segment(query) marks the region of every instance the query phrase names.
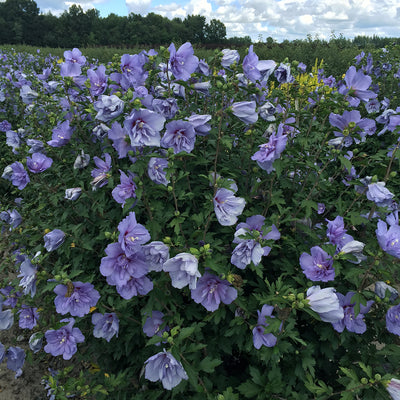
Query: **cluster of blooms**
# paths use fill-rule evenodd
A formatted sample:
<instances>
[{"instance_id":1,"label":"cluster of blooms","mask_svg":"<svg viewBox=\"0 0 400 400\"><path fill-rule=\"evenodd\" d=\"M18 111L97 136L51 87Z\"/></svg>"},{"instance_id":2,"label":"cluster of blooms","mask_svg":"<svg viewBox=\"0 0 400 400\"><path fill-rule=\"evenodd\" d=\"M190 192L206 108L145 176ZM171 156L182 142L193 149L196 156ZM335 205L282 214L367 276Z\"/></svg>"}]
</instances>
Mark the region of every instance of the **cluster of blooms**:
<instances>
[{"instance_id":1,"label":"cluster of blooms","mask_svg":"<svg viewBox=\"0 0 400 400\"><path fill-rule=\"evenodd\" d=\"M111 67L88 65L86 59L78 49L66 51L59 72L66 82L74 82L66 98L59 98L64 117L51 131L51 140L45 141L24 129L12 130L12 125L5 120L0 125L13 155L18 156L27 149L29 156L5 167L1 177L21 191L45 171L54 169L56 162L46 154L68 145L74 145L74 173L79 174L93 161L96 167L90 171L92 193L113 185L111 195L125 213L129 199L139 202L143 177L129 170L117 169L121 160L134 165L140 159L146 160L147 177L162 190L173 191L173 160L191 154L213 130L214 116L201 109L186 116L177 99L188 99L191 90L197 96L209 97L211 85L207 78L213 73L226 81L227 71L235 70L240 60L237 50L223 49L221 61L222 71L213 71L205 61L197 58L190 43L185 43L177 50L173 43L168 48L170 60L156 67L160 86L147 88L148 64L157 53L153 51L121 56L120 71L111 73ZM142 217L133 210L118 225L118 240L107 245L99 267L101 274L124 300L147 295L154 289L154 279L167 276L172 287L184 291L185 296L209 312L215 312L224 304L230 306L241 294L230 273L217 272L195 252L188 252L189 246L168 246L166 241L151 241L150 231L136 220ZM228 101L224 110L248 133L261 120L264 128L247 161L264 176L270 177L278 168L276 161L282 158L300 134L291 104L279 104L277 99L269 98L268 80L273 76L280 85L287 85L295 81L290 65L258 58L251 45L242 63L243 73L235 76L239 88L254 85L259 91L241 101ZM250 270L258 272L285 228L278 217L273 223L250 203L250 197L231 179L218 178L215 164L208 199L214 206L209 219L219 227L234 227L232 251L228 250L231 264L246 273ZM344 163L350 164L355 152L346 149L364 143L377 132L377 124L384 125L377 135L396 131L400 125L400 108L390 109L388 103L379 103L368 72L371 66L369 61L364 69L351 66L338 84L331 78L318 79L355 107L364 104L369 115L384 110L377 118L363 118L360 111L353 109L327 115L334 138L327 141L328 148L340 151L345 147ZM52 279L54 286L54 305L57 313L64 316L57 328L44 331L45 346L41 335L33 334L29 340L32 352L43 351L70 360L86 339L74 317L82 318L91 313L103 298L91 282ZM338 278L334 260L342 258L357 264L365 261L364 244L348 235L343 216L326 220L326 234L320 246L305 242L310 252L295 253L304 276L313 282L332 282ZM366 219L377 218L376 240L384 253L400 259L400 230L396 199L386 176L382 181L369 177L361 178L351 165L343 182L346 187L354 183L356 194L365 196L379 211ZM356 304L354 290L342 295L332 287L323 288L316 284L307 290L303 304L319 315L321 321L331 323L336 333L347 331L362 335L367 329L366 316L375 303ZM0 330L9 330L13 324L15 315L19 315L19 328L33 330L42 318L40 308L25 304L22 299L36 296L39 266L34 257L19 255L18 285L21 291L10 285L0 290L5 299L0 307ZM145 360L145 378L153 382L160 381L165 389L170 390L189 377L180 362L166 349ZM254 349L277 346L283 325L275 333L267 332L275 307L263 303L261 310L257 310L257 322L251 327ZM108 341L119 335L119 318L116 312L92 314L93 336ZM169 321L161 310L152 310L146 317L142 330L147 337L162 336L170 332ZM39 98L39 90L24 76L14 77L10 74L7 78L15 87L28 112ZM89 156L80 148L83 144L75 125L77 116L92 127L91 142L100 144L101 154ZM7 357L7 367L21 375L26 353L18 347L5 348L0 343L0 362ZM50 254L61 247L70 233L54 228L43 236L44 248ZM12 231L23 224L23 218L17 209L11 207L0 212L1 225ZM390 333L400 336L400 304L391 306L386 312L386 327ZM47 94L56 93L59 82L49 80L53 70L47 69L37 76ZM83 181L75 187L65 188L65 199L75 203L85 192ZM391 293L390 301L395 301L398 295L393 287L377 282L375 291L378 297L385 298L387 289ZM90 99L92 114L79 114L70 104ZM399 394L399 382L393 378L386 387L393 399ZM296 170L288 173L294 183L309 179ZM317 216L330 214L323 203L318 203ZM249 215L244 222L237 223L247 204ZM388 153L393 160L398 143ZM119 171L119 184L114 184L115 171ZM0 104L6 100L0 85ZM86 86L88 95L81 95ZM307 107L314 107L311 98ZM130 94L122 99L121 92Z\"/></svg>"},{"instance_id":2,"label":"cluster of blooms","mask_svg":"<svg viewBox=\"0 0 400 400\"><path fill-rule=\"evenodd\" d=\"M236 228L234 243L239 243L232 252L231 263L241 269L243 269L252 262L256 267L261 261L262 256L268 256L272 248L266 245L261 247L260 241L277 240L280 238L280 233L274 224L269 228L264 228L265 218L261 215L254 215L254 216L247 218L245 223L239 223ZM251 239L243 238L247 234L253 234L256 233L257 239L249 238Z\"/></svg>"}]
</instances>

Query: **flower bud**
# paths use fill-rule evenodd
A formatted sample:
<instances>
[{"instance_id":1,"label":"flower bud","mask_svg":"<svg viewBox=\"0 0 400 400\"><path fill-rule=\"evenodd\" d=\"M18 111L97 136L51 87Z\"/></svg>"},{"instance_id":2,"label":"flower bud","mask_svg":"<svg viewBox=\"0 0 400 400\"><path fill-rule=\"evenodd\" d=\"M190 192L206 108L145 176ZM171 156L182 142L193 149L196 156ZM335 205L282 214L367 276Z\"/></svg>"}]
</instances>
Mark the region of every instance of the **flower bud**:
<instances>
[{"instance_id":1,"label":"flower bud","mask_svg":"<svg viewBox=\"0 0 400 400\"><path fill-rule=\"evenodd\" d=\"M77 188L70 188L65 190L65 199L73 201L78 199L82 193L82 189L79 187L75 187Z\"/></svg>"}]
</instances>

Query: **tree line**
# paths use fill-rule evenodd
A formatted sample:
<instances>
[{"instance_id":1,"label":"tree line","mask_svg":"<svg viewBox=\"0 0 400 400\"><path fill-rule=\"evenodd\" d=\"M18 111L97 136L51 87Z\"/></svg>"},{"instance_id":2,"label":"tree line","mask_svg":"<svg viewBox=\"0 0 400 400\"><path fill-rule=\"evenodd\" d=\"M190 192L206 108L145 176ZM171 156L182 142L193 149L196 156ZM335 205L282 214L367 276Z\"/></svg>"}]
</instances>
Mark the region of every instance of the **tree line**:
<instances>
[{"instance_id":1,"label":"tree line","mask_svg":"<svg viewBox=\"0 0 400 400\"><path fill-rule=\"evenodd\" d=\"M203 15L188 15L183 19L179 18L169 19L151 12L145 16L138 14L131 13L127 16L119 16L113 13L105 17L101 17L99 11L93 8L84 12L81 6L73 5L59 16L41 13L37 3L33 0L7 0L0 3L0 44L19 45L28 45L40 47L62 48L106 46L120 48L146 47L161 45L168 45L172 42L177 44L189 41L193 44L205 47L248 47L252 42L250 36L227 38L225 25L217 19L213 19L208 23ZM285 40L279 44L273 37L268 37L263 41L261 34L256 44L262 46L259 50L273 56L277 59L290 50L291 55L298 53L302 55L320 53L327 59L326 52L347 51L353 54L358 49L366 49L381 48L391 44L399 44L399 38L383 38L375 35L371 37L363 36L357 36L353 39L344 38L341 33L338 37L333 31L330 40L325 40L309 35L303 40L298 39L291 41Z\"/></svg>"},{"instance_id":2,"label":"tree line","mask_svg":"<svg viewBox=\"0 0 400 400\"><path fill-rule=\"evenodd\" d=\"M119 16L113 13L105 17L101 17L99 11L95 9L90 9L84 12L81 6L73 5L58 17L50 13L42 14L34 0L8 0L0 3L0 44L22 44L45 47L62 47L67 48L76 47L101 46L129 47L140 45L154 45L184 42L189 41L193 44L223 44L248 45L252 42L250 36L226 39L226 26L220 21L214 18L207 24L205 16L195 15L189 15L184 19L179 18L169 19L151 12L145 16L131 13L127 16Z\"/></svg>"}]
</instances>

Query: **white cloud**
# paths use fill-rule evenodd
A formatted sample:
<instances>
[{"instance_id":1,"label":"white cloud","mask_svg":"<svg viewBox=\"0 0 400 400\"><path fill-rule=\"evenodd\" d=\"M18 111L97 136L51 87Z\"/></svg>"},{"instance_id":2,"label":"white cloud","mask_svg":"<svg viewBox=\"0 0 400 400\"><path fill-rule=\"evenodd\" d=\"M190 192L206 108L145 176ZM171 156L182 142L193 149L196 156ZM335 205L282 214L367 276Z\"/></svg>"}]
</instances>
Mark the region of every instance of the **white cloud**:
<instances>
[{"instance_id":1,"label":"white cloud","mask_svg":"<svg viewBox=\"0 0 400 400\"><path fill-rule=\"evenodd\" d=\"M154 7L154 12L168 18L173 18L178 17L183 19L189 15L202 15L208 18L212 12L212 4L206 0L191 0L184 5L173 3L159 5Z\"/></svg>"},{"instance_id":2,"label":"white cloud","mask_svg":"<svg viewBox=\"0 0 400 400\"><path fill-rule=\"evenodd\" d=\"M185 6L185 10L188 14L189 15L206 15L211 13L212 11L212 5L206 0L191 0L187 6Z\"/></svg>"},{"instance_id":3,"label":"white cloud","mask_svg":"<svg viewBox=\"0 0 400 400\"><path fill-rule=\"evenodd\" d=\"M299 22L304 25L311 25L313 23L314 19L312 15L306 14L305 15L301 15L299 18Z\"/></svg>"},{"instance_id":4,"label":"white cloud","mask_svg":"<svg viewBox=\"0 0 400 400\"><path fill-rule=\"evenodd\" d=\"M152 10L150 10L151 0L126 0L126 5L129 11L129 13L140 14L146 14Z\"/></svg>"}]
</instances>

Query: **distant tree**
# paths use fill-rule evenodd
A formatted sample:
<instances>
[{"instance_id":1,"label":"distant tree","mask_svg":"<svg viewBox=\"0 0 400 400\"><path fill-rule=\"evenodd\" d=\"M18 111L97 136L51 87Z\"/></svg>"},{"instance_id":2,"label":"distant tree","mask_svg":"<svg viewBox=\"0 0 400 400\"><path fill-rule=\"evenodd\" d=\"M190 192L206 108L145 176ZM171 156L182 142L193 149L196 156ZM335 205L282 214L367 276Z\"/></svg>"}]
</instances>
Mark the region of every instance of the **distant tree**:
<instances>
[{"instance_id":1,"label":"distant tree","mask_svg":"<svg viewBox=\"0 0 400 400\"><path fill-rule=\"evenodd\" d=\"M229 46L248 46L252 44L252 40L250 36L240 37L235 36L233 37L228 38L225 40L225 44Z\"/></svg>"},{"instance_id":2,"label":"distant tree","mask_svg":"<svg viewBox=\"0 0 400 400\"><path fill-rule=\"evenodd\" d=\"M220 21L216 19L212 19L209 24L206 24L205 37L205 41L209 43L223 43L226 38L226 28L224 24Z\"/></svg>"},{"instance_id":3,"label":"distant tree","mask_svg":"<svg viewBox=\"0 0 400 400\"><path fill-rule=\"evenodd\" d=\"M35 1L31 0L7 0L1 4L0 13L2 20L0 26L0 38L3 43L16 44L18 43L35 44L35 37L38 33L38 23L39 9Z\"/></svg>"},{"instance_id":4,"label":"distant tree","mask_svg":"<svg viewBox=\"0 0 400 400\"><path fill-rule=\"evenodd\" d=\"M171 22L166 18L152 12L151 12L143 19L147 27L147 34L145 37L145 44L151 44L149 45L165 43L170 41L172 36L169 29Z\"/></svg>"},{"instance_id":5,"label":"distant tree","mask_svg":"<svg viewBox=\"0 0 400 400\"><path fill-rule=\"evenodd\" d=\"M188 15L183 22L185 29L186 27L187 35L184 41L188 40L192 43L201 43L204 41L206 26L206 19L204 16L196 15Z\"/></svg>"},{"instance_id":6,"label":"distant tree","mask_svg":"<svg viewBox=\"0 0 400 400\"><path fill-rule=\"evenodd\" d=\"M276 44L276 40L270 36L266 38L266 43L268 47L271 47L275 45Z\"/></svg>"},{"instance_id":7,"label":"distant tree","mask_svg":"<svg viewBox=\"0 0 400 400\"><path fill-rule=\"evenodd\" d=\"M60 28L62 34L60 43L61 47L79 47L84 45L87 39L89 33L88 29L86 25L86 21L85 14L81 6L74 4L70 6L68 11L64 11L59 18Z\"/></svg>"},{"instance_id":8,"label":"distant tree","mask_svg":"<svg viewBox=\"0 0 400 400\"><path fill-rule=\"evenodd\" d=\"M87 45L93 45L100 44L98 36L99 31L100 27L100 12L96 9L93 8L86 11L85 16L88 33L87 36Z\"/></svg>"},{"instance_id":9,"label":"distant tree","mask_svg":"<svg viewBox=\"0 0 400 400\"><path fill-rule=\"evenodd\" d=\"M119 16L114 13L110 13L106 18L102 18L99 24L100 25L98 34L99 38L99 44L109 46L116 46L121 47L130 43L129 32L128 25L129 27L129 20L127 17L123 17Z\"/></svg>"},{"instance_id":10,"label":"distant tree","mask_svg":"<svg viewBox=\"0 0 400 400\"><path fill-rule=\"evenodd\" d=\"M130 13L127 18L126 33L126 37L128 41L125 45L130 45L135 46L143 43L143 39L146 35L146 31L145 18L139 14Z\"/></svg>"}]
</instances>

